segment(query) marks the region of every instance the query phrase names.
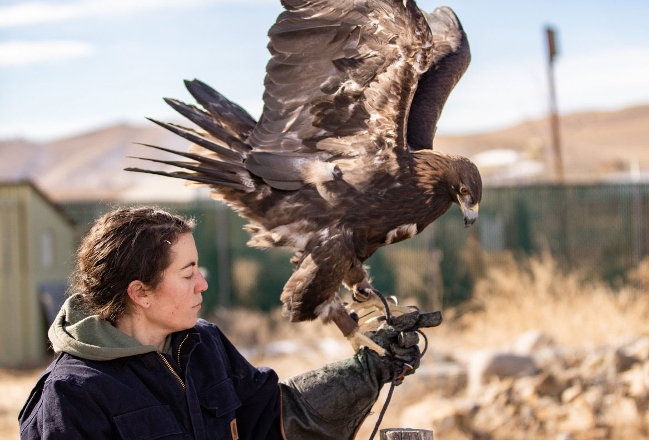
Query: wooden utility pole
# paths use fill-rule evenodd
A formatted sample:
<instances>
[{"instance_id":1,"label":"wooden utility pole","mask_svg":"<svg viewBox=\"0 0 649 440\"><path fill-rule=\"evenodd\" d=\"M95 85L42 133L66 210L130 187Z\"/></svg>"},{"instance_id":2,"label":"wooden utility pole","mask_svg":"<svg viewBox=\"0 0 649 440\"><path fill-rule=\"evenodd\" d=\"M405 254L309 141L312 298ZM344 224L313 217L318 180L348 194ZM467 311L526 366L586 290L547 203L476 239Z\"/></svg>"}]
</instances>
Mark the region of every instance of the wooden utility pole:
<instances>
[{"instance_id":1,"label":"wooden utility pole","mask_svg":"<svg viewBox=\"0 0 649 440\"><path fill-rule=\"evenodd\" d=\"M552 140L556 180L559 182L564 182L564 172L560 134L559 123L554 75L554 59L558 53L555 34L555 30L550 27L546 27L546 31L548 47L548 72L550 100L550 116L552 135Z\"/></svg>"}]
</instances>

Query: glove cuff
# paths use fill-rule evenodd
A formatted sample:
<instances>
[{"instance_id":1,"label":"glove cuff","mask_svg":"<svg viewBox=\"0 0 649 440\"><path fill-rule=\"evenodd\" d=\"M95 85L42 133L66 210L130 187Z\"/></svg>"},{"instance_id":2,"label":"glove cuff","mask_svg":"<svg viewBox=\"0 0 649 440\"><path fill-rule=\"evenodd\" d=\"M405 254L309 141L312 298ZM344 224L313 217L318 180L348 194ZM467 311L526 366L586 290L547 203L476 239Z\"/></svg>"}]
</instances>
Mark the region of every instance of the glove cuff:
<instances>
[{"instance_id":1,"label":"glove cuff","mask_svg":"<svg viewBox=\"0 0 649 440\"><path fill-rule=\"evenodd\" d=\"M282 422L285 435L288 440L307 438L315 440L330 440L353 439L358 428L367 416L378 397L383 384L391 380L391 361L377 355L374 351L363 349L356 355L289 379L284 383L280 383L282 406Z\"/></svg>"}]
</instances>

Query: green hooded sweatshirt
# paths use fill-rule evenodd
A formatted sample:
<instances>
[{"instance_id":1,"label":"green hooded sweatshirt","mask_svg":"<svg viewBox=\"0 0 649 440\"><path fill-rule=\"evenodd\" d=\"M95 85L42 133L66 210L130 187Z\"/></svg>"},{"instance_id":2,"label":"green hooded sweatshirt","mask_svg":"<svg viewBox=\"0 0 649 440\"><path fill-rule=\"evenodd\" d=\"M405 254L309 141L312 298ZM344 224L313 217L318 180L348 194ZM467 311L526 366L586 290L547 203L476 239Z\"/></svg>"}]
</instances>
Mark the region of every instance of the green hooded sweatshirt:
<instances>
[{"instance_id":1,"label":"green hooded sweatshirt","mask_svg":"<svg viewBox=\"0 0 649 440\"><path fill-rule=\"evenodd\" d=\"M76 294L69 297L62 306L55 320L49 329L48 336L56 353L63 352L85 359L96 361L105 361L157 351L156 347L149 345L144 345L134 338L122 332L106 320L100 319L98 315L87 315L80 311L80 294ZM169 348L170 338L167 338L165 349Z\"/></svg>"}]
</instances>

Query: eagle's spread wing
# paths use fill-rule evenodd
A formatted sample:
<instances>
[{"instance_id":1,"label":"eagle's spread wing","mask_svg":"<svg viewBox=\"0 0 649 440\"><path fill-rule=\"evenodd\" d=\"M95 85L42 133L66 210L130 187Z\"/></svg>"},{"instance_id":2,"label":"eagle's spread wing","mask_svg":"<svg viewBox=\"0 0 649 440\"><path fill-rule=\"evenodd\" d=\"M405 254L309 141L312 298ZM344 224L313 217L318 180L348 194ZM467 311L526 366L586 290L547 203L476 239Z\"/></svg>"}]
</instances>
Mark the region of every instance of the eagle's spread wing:
<instances>
[{"instance_id":1,"label":"eagle's spread wing","mask_svg":"<svg viewBox=\"0 0 649 440\"><path fill-rule=\"evenodd\" d=\"M377 179L396 181L411 174L410 150L431 149L437 121L448 96L468 66L470 58L468 42L458 19L450 8L440 7L431 14L420 11L413 0L282 0L285 10L269 31L271 59L267 66L263 113L258 123L237 105L198 80L186 82L188 89L203 109L167 98L169 104L201 128L203 132L153 121L194 143L187 154L177 153L196 162L153 160L190 171L152 171L135 168L131 170L185 179L201 184L212 185L214 197L224 197L223 188L254 192L257 178L274 189L291 191L339 177L358 190L374 187Z\"/></svg>"},{"instance_id":2,"label":"eagle's spread wing","mask_svg":"<svg viewBox=\"0 0 649 440\"><path fill-rule=\"evenodd\" d=\"M418 87L412 102L408 119L407 132L408 144L411 150L432 149L432 145L437 123L444 105L449 95L468 67L470 62L470 50L467 37L458 19L451 9L447 7L439 7L431 14L424 12L433 35L433 45L431 49L432 62L430 68L419 78Z\"/></svg>"},{"instance_id":3,"label":"eagle's spread wing","mask_svg":"<svg viewBox=\"0 0 649 440\"><path fill-rule=\"evenodd\" d=\"M434 40L425 16L412 1L369 0L363 1L320 0L284 0L285 11L269 31L271 59L267 66L263 113L247 142L254 148L245 166L273 187L285 189L288 182L294 190L308 181L314 160L336 164L347 182L357 187L366 186L375 174L407 172L409 154L406 136L406 123L419 76L427 70L435 57Z\"/></svg>"}]
</instances>

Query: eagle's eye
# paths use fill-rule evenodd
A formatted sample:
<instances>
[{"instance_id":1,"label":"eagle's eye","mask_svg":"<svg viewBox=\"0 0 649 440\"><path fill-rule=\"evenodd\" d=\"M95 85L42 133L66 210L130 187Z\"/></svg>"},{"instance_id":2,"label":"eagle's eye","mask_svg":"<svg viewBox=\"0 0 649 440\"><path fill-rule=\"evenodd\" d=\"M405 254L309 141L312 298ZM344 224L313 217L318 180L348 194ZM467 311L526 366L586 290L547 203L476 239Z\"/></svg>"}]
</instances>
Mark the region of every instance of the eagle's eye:
<instances>
[{"instance_id":1,"label":"eagle's eye","mask_svg":"<svg viewBox=\"0 0 649 440\"><path fill-rule=\"evenodd\" d=\"M463 195L467 195L469 194L469 190L465 187L461 187L460 192Z\"/></svg>"}]
</instances>

